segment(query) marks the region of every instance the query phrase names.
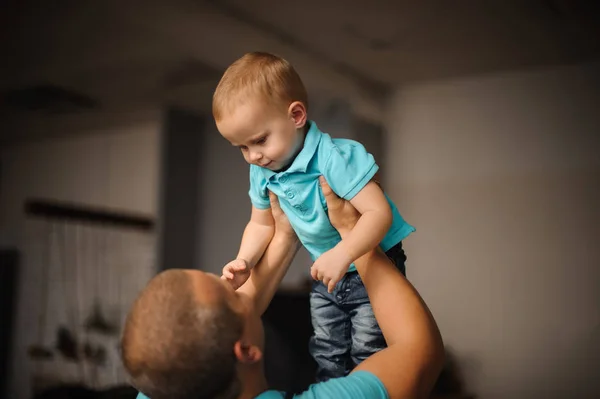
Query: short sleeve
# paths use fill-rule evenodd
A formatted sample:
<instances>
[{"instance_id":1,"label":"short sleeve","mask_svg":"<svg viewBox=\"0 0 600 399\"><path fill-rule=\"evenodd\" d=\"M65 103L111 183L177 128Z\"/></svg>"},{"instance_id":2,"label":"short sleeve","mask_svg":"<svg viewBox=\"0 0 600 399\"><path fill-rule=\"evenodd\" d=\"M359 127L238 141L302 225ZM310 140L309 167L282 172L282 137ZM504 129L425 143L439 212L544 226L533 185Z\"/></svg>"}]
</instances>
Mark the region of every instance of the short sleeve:
<instances>
[{"instance_id":1,"label":"short sleeve","mask_svg":"<svg viewBox=\"0 0 600 399\"><path fill-rule=\"evenodd\" d=\"M256 208L261 210L270 208L270 202L267 190L267 181L261 170L255 165L250 165L250 183L249 196L253 206Z\"/></svg>"},{"instance_id":2,"label":"short sleeve","mask_svg":"<svg viewBox=\"0 0 600 399\"><path fill-rule=\"evenodd\" d=\"M332 146L330 153L322 172L325 178L332 189L337 195L347 200L354 198L367 184L374 176L379 168L371 154L367 152L364 146L356 141L348 140L336 140L335 145Z\"/></svg>"},{"instance_id":3,"label":"short sleeve","mask_svg":"<svg viewBox=\"0 0 600 399\"><path fill-rule=\"evenodd\" d=\"M311 385L306 391L300 394L294 395L294 399L336 399L340 398L349 399L389 399L388 393L384 385L378 377L371 373L366 371L359 371L351 373L347 376L328 380L328 381Z\"/></svg>"}]
</instances>

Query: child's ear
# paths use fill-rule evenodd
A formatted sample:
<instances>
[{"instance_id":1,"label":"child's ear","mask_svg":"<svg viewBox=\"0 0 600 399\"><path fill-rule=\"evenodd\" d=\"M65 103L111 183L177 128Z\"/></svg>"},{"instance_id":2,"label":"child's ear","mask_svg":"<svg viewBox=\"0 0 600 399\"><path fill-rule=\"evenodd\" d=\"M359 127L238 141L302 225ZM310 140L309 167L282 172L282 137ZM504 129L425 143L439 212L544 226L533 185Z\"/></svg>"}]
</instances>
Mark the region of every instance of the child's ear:
<instances>
[{"instance_id":1,"label":"child's ear","mask_svg":"<svg viewBox=\"0 0 600 399\"><path fill-rule=\"evenodd\" d=\"M294 101L289 107L288 112L291 118L295 125L297 129L304 127L307 121L307 113L305 105L299 101Z\"/></svg>"}]
</instances>

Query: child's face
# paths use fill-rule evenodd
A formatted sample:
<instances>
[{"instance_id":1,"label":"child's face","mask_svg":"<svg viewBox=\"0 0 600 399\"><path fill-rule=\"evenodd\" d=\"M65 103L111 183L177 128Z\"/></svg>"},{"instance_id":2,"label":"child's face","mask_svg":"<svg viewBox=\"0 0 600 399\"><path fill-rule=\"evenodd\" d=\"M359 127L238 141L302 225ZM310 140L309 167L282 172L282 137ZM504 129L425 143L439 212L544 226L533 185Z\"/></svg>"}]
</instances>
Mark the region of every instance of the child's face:
<instances>
[{"instance_id":1,"label":"child's face","mask_svg":"<svg viewBox=\"0 0 600 399\"><path fill-rule=\"evenodd\" d=\"M303 129L306 123L306 110L303 104L299 102L294 102L285 110L257 101L255 102L247 102L238 106L231 112L223 116L216 124L219 131L230 143L240 149L246 161L250 164L254 164L275 171L285 168L291 163L303 144Z\"/></svg>"}]
</instances>

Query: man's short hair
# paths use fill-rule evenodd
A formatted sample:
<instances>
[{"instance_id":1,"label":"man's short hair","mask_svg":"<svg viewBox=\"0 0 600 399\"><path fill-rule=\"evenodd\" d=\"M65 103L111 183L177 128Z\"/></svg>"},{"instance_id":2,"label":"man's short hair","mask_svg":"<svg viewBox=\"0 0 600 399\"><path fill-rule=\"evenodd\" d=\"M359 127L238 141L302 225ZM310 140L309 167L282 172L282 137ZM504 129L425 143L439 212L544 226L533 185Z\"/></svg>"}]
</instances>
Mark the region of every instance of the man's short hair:
<instances>
[{"instance_id":1,"label":"man's short hair","mask_svg":"<svg viewBox=\"0 0 600 399\"><path fill-rule=\"evenodd\" d=\"M227 68L216 89L213 96L213 116L217 122L226 113L231 111L233 107L250 98L254 101L256 97L278 107L287 108L293 101L301 101L308 110L308 101L306 89L300 77L291 64L284 59L275 55L263 52L252 52L244 55Z\"/></svg>"},{"instance_id":2,"label":"man's short hair","mask_svg":"<svg viewBox=\"0 0 600 399\"><path fill-rule=\"evenodd\" d=\"M126 321L122 341L122 356L124 365L131 377L133 386L152 399L179 399L234 398L241 392L236 372L236 360L233 350L235 342L241 337L243 329L242 317L232 310L222 298L216 300L214 304L202 305L194 292L194 286L191 276L183 270L171 269L158 274L142 292L133 305Z\"/></svg>"}]
</instances>

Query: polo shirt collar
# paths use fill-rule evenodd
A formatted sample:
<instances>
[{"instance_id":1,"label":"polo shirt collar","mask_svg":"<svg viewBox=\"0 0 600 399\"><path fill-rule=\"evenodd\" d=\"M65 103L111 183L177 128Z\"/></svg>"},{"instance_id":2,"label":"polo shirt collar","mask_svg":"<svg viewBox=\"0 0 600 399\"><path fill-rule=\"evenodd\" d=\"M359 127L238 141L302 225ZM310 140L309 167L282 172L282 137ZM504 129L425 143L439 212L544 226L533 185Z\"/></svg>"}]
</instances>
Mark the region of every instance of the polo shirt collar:
<instances>
[{"instance_id":1,"label":"polo shirt collar","mask_svg":"<svg viewBox=\"0 0 600 399\"><path fill-rule=\"evenodd\" d=\"M309 163L313 157L318 147L322 134L317 125L314 121L309 121L309 129L306 135L302 149L287 169L281 172L275 172L266 168L261 168L265 178L269 179L273 176L278 174L299 172L300 173L306 172Z\"/></svg>"}]
</instances>

